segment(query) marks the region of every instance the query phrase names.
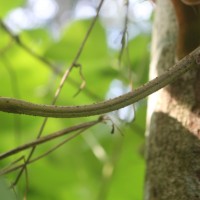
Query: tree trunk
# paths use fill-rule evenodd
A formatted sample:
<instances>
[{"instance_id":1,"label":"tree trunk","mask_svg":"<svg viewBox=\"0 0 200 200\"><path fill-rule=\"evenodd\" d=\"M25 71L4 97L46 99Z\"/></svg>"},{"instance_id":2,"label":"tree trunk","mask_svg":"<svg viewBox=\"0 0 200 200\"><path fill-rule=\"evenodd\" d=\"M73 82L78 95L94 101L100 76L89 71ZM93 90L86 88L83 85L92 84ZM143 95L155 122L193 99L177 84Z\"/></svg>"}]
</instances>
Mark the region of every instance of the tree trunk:
<instances>
[{"instance_id":1,"label":"tree trunk","mask_svg":"<svg viewBox=\"0 0 200 200\"><path fill-rule=\"evenodd\" d=\"M150 96L148 104L148 117L147 124L148 128L147 137L147 165L145 189L145 200L200 200L200 120L200 69L195 69L185 74L175 82L156 93ZM153 35L152 48L152 57L150 73L150 78L157 76L170 67L175 63L176 42L177 34L177 24L172 3L168 0L157 0L156 7L156 12Z\"/></svg>"}]
</instances>

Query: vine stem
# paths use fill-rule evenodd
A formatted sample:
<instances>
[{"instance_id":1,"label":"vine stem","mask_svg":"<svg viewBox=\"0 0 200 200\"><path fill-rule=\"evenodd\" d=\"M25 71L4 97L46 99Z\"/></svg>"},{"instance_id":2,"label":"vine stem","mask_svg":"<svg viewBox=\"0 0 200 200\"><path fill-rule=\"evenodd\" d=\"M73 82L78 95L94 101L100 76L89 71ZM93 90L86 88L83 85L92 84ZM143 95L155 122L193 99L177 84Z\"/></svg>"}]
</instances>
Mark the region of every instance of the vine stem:
<instances>
[{"instance_id":1,"label":"vine stem","mask_svg":"<svg viewBox=\"0 0 200 200\"><path fill-rule=\"evenodd\" d=\"M71 118L91 116L102 114L116 110L125 107L138 101L144 98L162 88L176 80L180 76L184 73L194 68L199 67L200 47L196 49L177 63L171 68L158 77L150 81L132 92L130 92L116 98L98 103L89 105L75 106L62 106L48 105L36 104L21 100L11 98L7 97L0 97L0 111L18 114L32 115L37 116L57 118Z\"/></svg>"}]
</instances>

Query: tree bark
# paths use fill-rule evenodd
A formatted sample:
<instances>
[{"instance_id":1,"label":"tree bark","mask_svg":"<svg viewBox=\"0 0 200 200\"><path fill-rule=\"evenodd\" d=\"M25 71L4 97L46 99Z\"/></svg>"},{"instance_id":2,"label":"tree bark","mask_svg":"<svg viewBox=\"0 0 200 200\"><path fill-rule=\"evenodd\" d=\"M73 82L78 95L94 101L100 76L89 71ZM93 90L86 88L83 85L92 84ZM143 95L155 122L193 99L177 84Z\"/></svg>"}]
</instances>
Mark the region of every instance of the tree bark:
<instances>
[{"instance_id":1,"label":"tree bark","mask_svg":"<svg viewBox=\"0 0 200 200\"><path fill-rule=\"evenodd\" d=\"M200 200L200 113L200 69L196 69L188 72L172 84L164 88L158 92L150 96L148 103L148 111L147 128L148 130L146 135L147 141L147 153L146 157L147 161L147 165L145 187L145 200ZM172 3L168 0L157 0L156 7L156 14L154 24L152 47L152 59L150 69L150 78L157 76L170 67L175 63L175 58L177 35L177 24Z\"/></svg>"}]
</instances>

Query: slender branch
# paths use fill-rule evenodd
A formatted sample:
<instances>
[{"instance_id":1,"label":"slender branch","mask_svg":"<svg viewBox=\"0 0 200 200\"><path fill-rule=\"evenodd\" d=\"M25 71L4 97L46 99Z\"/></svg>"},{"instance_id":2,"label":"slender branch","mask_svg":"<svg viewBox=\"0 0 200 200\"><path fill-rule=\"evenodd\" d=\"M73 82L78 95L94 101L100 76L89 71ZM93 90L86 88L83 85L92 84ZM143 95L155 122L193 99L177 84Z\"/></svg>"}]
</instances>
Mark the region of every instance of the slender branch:
<instances>
[{"instance_id":1,"label":"slender branch","mask_svg":"<svg viewBox=\"0 0 200 200\"><path fill-rule=\"evenodd\" d=\"M37 59L44 63L44 64L52 69L56 74L60 74L61 72L61 70L57 67L54 65L49 61L40 55L31 50L27 45L23 43L18 35L14 35L4 23L0 18L0 25L7 33L18 45L32 56Z\"/></svg>"},{"instance_id":2,"label":"slender branch","mask_svg":"<svg viewBox=\"0 0 200 200\"><path fill-rule=\"evenodd\" d=\"M62 70L51 62L44 57L40 55L35 52L24 43L21 39L19 35L14 35L9 29L4 22L0 19L0 25L3 29L10 37L12 39L8 45L3 49L1 50L0 48L0 55L4 53L13 43L14 40L18 45L19 46L25 51L33 57L41 62L54 72L57 75L62 76L63 74ZM99 96L95 94L87 88L84 88L83 92L90 97L96 100L99 100L100 98ZM79 83L73 79L69 77L68 78L68 82L74 86L77 87L79 87Z\"/></svg>"},{"instance_id":3,"label":"slender branch","mask_svg":"<svg viewBox=\"0 0 200 200\"><path fill-rule=\"evenodd\" d=\"M53 147L49 150L41 155L37 157L32 159L32 160L25 161L25 163L14 166L10 165L10 166L5 168L0 171L0 176L4 175L17 170L21 168L23 168L27 165L31 164L37 161L51 153L60 147L67 142L68 142L76 137L82 133L89 128L97 124L103 120L104 120L103 118L99 118L99 120L96 120L96 124L95 122L89 126L86 126L81 129L76 133L65 139L65 140L58 144L54 147ZM23 156L22 158L24 158Z\"/></svg>"},{"instance_id":4,"label":"slender branch","mask_svg":"<svg viewBox=\"0 0 200 200\"><path fill-rule=\"evenodd\" d=\"M51 153L55 151L62 146L71 140L75 138L82 133L93 126L93 125L97 125L95 124L92 125L87 127L86 127L80 130L74 134L62 141L50 149L44 153L35 158L34 158L28 162L31 163L32 163L37 161L45 157Z\"/></svg>"},{"instance_id":5,"label":"slender branch","mask_svg":"<svg viewBox=\"0 0 200 200\"><path fill-rule=\"evenodd\" d=\"M72 71L74 67L76 67L80 56L90 35L98 18L99 14L99 13L104 2L104 0L101 0L97 8L97 12L96 15L92 21L88 29L80 46L75 57L72 62L69 68L67 69L62 77L60 84L55 93L54 100L53 98L52 105L55 105L56 102L64 85L65 82L69 76L70 72Z\"/></svg>"},{"instance_id":6,"label":"slender branch","mask_svg":"<svg viewBox=\"0 0 200 200\"><path fill-rule=\"evenodd\" d=\"M20 164L18 165L5 168L4 169L0 171L0 176L10 173L17 170L25 168L26 166L35 162L43 158L48 154L49 154L55 150L56 150L58 145L54 148L54 147L49 151L31 160L29 160L25 163ZM73 139L82 133L85 129L83 129L78 132L72 135L62 142L66 142L65 143ZM60 144L62 145L61 142ZM11 184L14 185L16 184Z\"/></svg>"},{"instance_id":7,"label":"slender branch","mask_svg":"<svg viewBox=\"0 0 200 200\"><path fill-rule=\"evenodd\" d=\"M4 153L0 154L0 160L4 159L5 158L20 152L27 149L38 145L62 136L67 134L78 130L87 128L92 126L98 123L103 119L99 118L99 120L97 120L85 123L80 124L72 127L66 128L62 130L56 132L43 137L38 138L35 140L26 144L20 146Z\"/></svg>"},{"instance_id":8,"label":"slender branch","mask_svg":"<svg viewBox=\"0 0 200 200\"><path fill-rule=\"evenodd\" d=\"M61 80L60 84L55 93L55 95L52 101L52 106L55 105L56 102L64 85L65 82L69 76L70 73L77 63L80 56L92 30L96 22L99 15L100 10L103 4L104 0L101 0L97 8L97 12L95 17L92 21L89 27L88 31L87 31L82 43L81 43L80 47L77 52L77 53L70 66L65 72L62 77ZM33 146L29 154L25 164L21 169L14 182L13 181L13 186L17 184L25 168L26 164L27 163L29 162L36 148L36 146ZM48 117L46 117L43 122L39 131L37 138L40 138L43 132L43 131L48 119Z\"/></svg>"},{"instance_id":9,"label":"slender branch","mask_svg":"<svg viewBox=\"0 0 200 200\"><path fill-rule=\"evenodd\" d=\"M125 0L126 12L125 18L123 31L122 33L121 44L121 48L119 54L118 60L119 64L120 67L121 65L122 57L128 40L128 18L129 4L129 0L127 0L126 2Z\"/></svg>"},{"instance_id":10,"label":"slender branch","mask_svg":"<svg viewBox=\"0 0 200 200\"><path fill-rule=\"evenodd\" d=\"M61 106L45 105L35 104L21 100L14 99L5 97L0 97L0 111L19 114L33 115L38 116L58 118L70 118L91 116L95 115L102 114L116 110L124 107L134 103L153 93L169 84L174 81L185 72L198 66L199 68L200 48L199 46L198 48L184 58L163 74L160 76L152 80L140 87L134 91L110 100L102 102L96 104L79 106Z\"/></svg>"}]
</instances>

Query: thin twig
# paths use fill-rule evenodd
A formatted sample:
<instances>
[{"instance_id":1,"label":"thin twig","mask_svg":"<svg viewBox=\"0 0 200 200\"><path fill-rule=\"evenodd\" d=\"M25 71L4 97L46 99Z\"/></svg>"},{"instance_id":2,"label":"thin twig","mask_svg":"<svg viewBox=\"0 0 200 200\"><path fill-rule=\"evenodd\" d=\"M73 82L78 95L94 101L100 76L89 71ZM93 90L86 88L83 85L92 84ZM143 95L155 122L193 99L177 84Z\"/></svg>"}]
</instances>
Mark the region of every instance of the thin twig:
<instances>
[{"instance_id":1,"label":"thin twig","mask_svg":"<svg viewBox=\"0 0 200 200\"><path fill-rule=\"evenodd\" d=\"M54 98L52 102L52 105L55 105L56 102L62 89L64 85L65 81L68 77L75 64L78 63L78 60L86 43L87 39L88 39L91 32L96 22L99 15L100 10L103 4L104 0L101 0L101 1L97 9L97 13L95 17L92 21L90 26L83 40L73 61L70 66L65 72L61 79L60 85L56 91ZM45 118L40 129L38 134L37 137L38 139L42 135L44 128L47 122L48 118ZM24 168L26 164L22 167L16 179L13 184L14 185L16 185L20 178L25 168ZM29 162L35 150L36 146L34 146L31 150L30 154L29 154L27 159L27 163Z\"/></svg>"},{"instance_id":2,"label":"thin twig","mask_svg":"<svg viewBox=\"0 0 200 200\"><path fill-rule=\"evenodd\" d=\"M28 165L35 162L51 153L67 142L71 140L79 135L89 128L101 122L102 119L103 121L103 118L98 118L100 119L95 122L97 123L94 123L87 127L83 127L83 128L73 135L67 138L63 141L45 153L33 159L28 162L26 162L26 165ZM23 164L17 165L18 166L4 168L4 169L0 171L0 176L4 175L19 169L23 167L24 167L24 162Z\"/></svg>"},{"instance_id":3,"label":"thin twig","mask_svg":"<svg viewBox=\"0 0 200 200\"><path fill-rule=\"evenodd\" d=\"M124 28L122 33L121 44L121 48L119 54L118 60L119 64L120 67L121 65L121 63L125 47L126 47L126 44L128 40L128 35L127 37L128 33L128 16L129 4L129 0L126 0L125 4L126 8L126 14L124 24Z\"/></svg>"},{"instance_id":4,"label":"thin twig","mask_svg":"<svg viewBox=\"0 0 200 200\"><path fill-rule=\"evenodd\" d=\"M33 51L26 45L22 42L19 36L13 34L9 29L0 18L0 24L1 26L8 34L19 46L32 56L37 59L44 63L44 64L52 69L56 74L60 74L61 72L59 68L55 66L50 62L43 57Z\"/></svg>"},{"instance_id":5,"label":"thin twig","mask_svg":"<svg viewBox=\"0 0 200 200\"><path fill-rule=\"evenodd\" d=\"M14 35L9 29L0 18L0 25L8 34L12 39L12 40L7 46L7 47L0 51L0 54L5 52L11 45L12 44L11 42L15 41L22 49L41 62L49 68L57 75L62 76L63 74L63 73L60 67L59 68L54 65L49 61L45 58L35 52L34 52L24 43L22 41L18 35ZM94 93L87 88L85 88L84 91L84 93L90 97L95 100L100 100L99 96ZM77 87L79 87L79 83L71 78L69 76L68 78L68 82L74 86Z\"/></svg>"},{"instance_id":6,"label":"thin twig","mask_svg":"<svg viewBox=\"0 0 200 200\"><path fill-rule=\"evenodd\" d=\"M79 135L89 128L90 128L95 125L97 124L94 124L88 127L86 127L76 133L68 138L67 138L63 141L58 144L46 152L39 156L33 159L29 162L29 164L37 161L53 152L62 146L66 143Z\"/></svg>"},{"instance_id":7,"label":"thin twig","mask_svg":"<svg viewBox=\"0 0 200 200\"><path fill-rule=\"evenodd\" d=\"M74 95L75 98L85 87L86 83L86 81L83 74L82 69L82 65L80 64L76 64L76 67L80 68L79 69L79 73L82 80L82 82L78 90Z\"/></svg>"},{"instance_id":8,"label":"thin twig","mask_svg":"<svg viewBox=\"0 0 200 200\"><path fill-rule=\"evenodd\" d=\"M99 120L95 120L90 122L84 123L71 127L60 130L43 137L41 137L35 140L20 146L4 153L0 154L0 160L4 159L10 156L18 153L29 148L37 146L40 144L42 144L54 139L73 132L81 129L90 127L100 122Z\"/></svg>"}]
</instances>

